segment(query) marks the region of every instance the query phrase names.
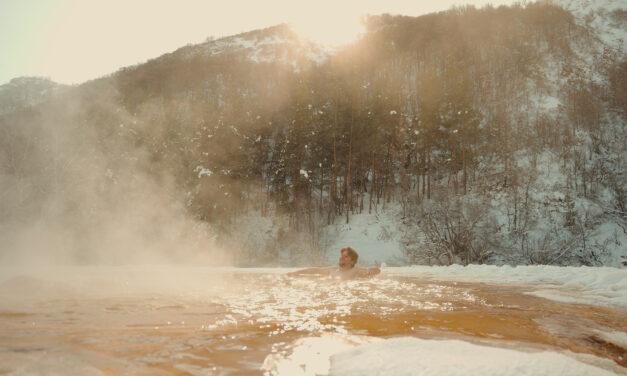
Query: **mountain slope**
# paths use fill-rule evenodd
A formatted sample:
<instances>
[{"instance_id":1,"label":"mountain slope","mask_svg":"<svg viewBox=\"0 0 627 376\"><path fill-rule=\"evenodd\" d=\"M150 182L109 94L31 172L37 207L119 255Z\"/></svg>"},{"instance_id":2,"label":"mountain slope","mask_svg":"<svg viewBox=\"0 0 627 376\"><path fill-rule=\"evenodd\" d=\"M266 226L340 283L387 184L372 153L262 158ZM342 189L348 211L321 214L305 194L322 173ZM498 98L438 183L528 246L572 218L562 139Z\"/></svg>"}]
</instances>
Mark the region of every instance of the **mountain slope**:
<instances>
[{"instance_id":1,"label":"mountain slope","mask_svg":"<svg viewBox=\"0 0 627 376\"><path fill-rule=\"evenodd\" d=\"M556 0L552 3L557 5L571 12L576 18L579 24L585 27L606 45L623 53L627 53L627 10L623 1L617 0L600 0L596 1L582 0Z\"/></svg>"},{"instance_id":2,"label":"mountain slope","mask_svg":"<svg viewBox=\"0 0 627 376\"><path fill-rule=\"evenodd\" d=\"M0 236L15 249L27 248L32 222L72 258L83 260L136 260L151 254L132 250L147 249L165 260L230 259L241 265L321 263L337 242L355 238L350 225L381 223L364 217L369 213L387 218L375 237L391 248L382 254L364 249L374 260L419 263L526 263L616 265L624 250L626 201L624 80L626 69L624 51L605 42L607 29L553 4L535 3L510 7L460 8L419 17L381 15L368 18L364 36L353 44L329 52L297 36L285 25L192 45L68 90L66 94L36 106L37 111L17 111L0 116L1 141L0 168L6 192L0 202L5 217L0 223ZM594 14L620 19L621 10Z\"/></svg>"},{"instance_id":3,"label":"mountain slope","mask_svg":"<svg viewBox=\"0 0 627 376\"><path fill-rule=\"evenodd\" d=\"M0 86L0 115L3 114L16 111L39 104L68 89L67 86L55 83L49 79L34 77L20 77L11 80L9 83Z\"/></svg>"}]
</instances>

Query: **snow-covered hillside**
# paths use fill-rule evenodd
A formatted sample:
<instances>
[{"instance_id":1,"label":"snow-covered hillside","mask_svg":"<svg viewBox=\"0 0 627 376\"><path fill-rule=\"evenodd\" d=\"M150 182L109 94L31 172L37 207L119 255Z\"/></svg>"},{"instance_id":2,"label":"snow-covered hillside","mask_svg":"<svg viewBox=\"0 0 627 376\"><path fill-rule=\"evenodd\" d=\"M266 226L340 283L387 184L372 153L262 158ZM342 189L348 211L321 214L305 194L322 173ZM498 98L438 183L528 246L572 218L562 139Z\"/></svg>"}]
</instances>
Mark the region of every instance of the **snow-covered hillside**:
<instances>
[{"instance_id":1,"label":"snow-covered hillside","mask_svg":"<svg viewBox=\"0 0 627 376\"><path fill-rule=\"evenodd\" d=\"M576 18L578 23L586 27L589 31L595 35L606 45L621 52L623 54L627 54L627 4L622 0L553 0L553 3L564 8L572 13Z\"/></svg>"},{"instance_id":2,"label":"snow-covered hillside","mask_svg":"<svg viewBox=\"0 0 627 376\"><path fill-rule=\"evenodd\" d=\"M241 266L288 266L336 263L339 248L352 244L361 254L360 263L393 265L459 263L589 265L617 265L626 256L627 121L624 112L624 8L618 0L565 0L552 3L517 4L511 7L460 8L420 17L382 15L367 18L367 33L351 45L329 50L300 37L287 24L192 45L69 90L67 96L12 117L0 117L6 139L0 141L0 171L10 193L0 196L0 228L7 240L35 239L21 223L51 221L40 226L46 230L62 222L68 243L78 248L61 254L78 254L107 243L101 229L121 227L110 218L126 218L130 207L178 209L159 213L155 234L165 234L161 227L187 229L189 222L212 231L191 235L213 242ZM50 96L52 88L20 90L19 80L0 88L0 96L30 106ZM88 233L100 243L93 247L75 241ZM172 235L167 244L186 243ZM177 255L168 248L166 258L186 258ZM153 231L142 231L142 236L154 240ZM0 100L0 109L17 107ZM186 216L182 224L167 223ZM82 260L101 260L87 254ZM157 205L146 196L159 197ZM136 218L151 218L145 211Z\"/></svg>"},{"instance_id":3,"label":"snow-covered hillside","mask_svg":"<svg viewBox=\"0 0 627 376\"><path fill-rule=\"evenodd\" d=\"M334 53L334 49L317 44L296 34L289 25L285 24L266 29L253 31L233 36L221 38L216 40L209 40L202 44L182 48L178 52L182 53L188 59L197 56L209 57L224 54L243 54L251 61L257 63L278 63L292 65L295 70L307 69L313 64L319 65L325 63L330 55Z\"/></svg>"}]
</instances>

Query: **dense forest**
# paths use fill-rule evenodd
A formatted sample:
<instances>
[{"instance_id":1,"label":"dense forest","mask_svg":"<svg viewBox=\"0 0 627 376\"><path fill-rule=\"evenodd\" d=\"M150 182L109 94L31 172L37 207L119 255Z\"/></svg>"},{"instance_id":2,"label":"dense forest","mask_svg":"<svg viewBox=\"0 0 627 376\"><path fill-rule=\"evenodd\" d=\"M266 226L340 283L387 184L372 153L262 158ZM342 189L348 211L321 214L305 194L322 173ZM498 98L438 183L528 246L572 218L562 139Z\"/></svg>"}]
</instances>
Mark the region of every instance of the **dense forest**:
<instances>
[{"instance_id":1,"label":"dense forest","mask_svg":"<svg viewBox=\"0 0 627 376\"><path fill-rule=\"evenodd\" d=\"M625 169L627 98L627 60L623 51L603 43L568 11L546 2L504 7L462 7L418 17L384 15L367 17L364 36L319 60L320 49L283 25L189 46L79 86L59 90L43 103L0 111L0 236L8 251L33 247L60 248L80 262L102 261L88 251L96 245L112 249L110 262L124 262L128 253L137 252L137 235L142 249L159 246L173 259L183 259L207 239L232 253L236 264L272 265L282 250L294 248L284 263L319 262L325 251L324 230L337 223L349 223L353 215L397 209L401 244L409 263L441 264L507 262L517 264L599 265L625 246L627 199ZM241 217L253 213L271 219L280 227L255 248L238 241ZM626 25L625 11L611 14L619 25ZM34 236L44 244L26 240L35 228L43 231ZM133 232L133 243L126 243L130 236L119 228Z\"/></svg>"}]
</instances>

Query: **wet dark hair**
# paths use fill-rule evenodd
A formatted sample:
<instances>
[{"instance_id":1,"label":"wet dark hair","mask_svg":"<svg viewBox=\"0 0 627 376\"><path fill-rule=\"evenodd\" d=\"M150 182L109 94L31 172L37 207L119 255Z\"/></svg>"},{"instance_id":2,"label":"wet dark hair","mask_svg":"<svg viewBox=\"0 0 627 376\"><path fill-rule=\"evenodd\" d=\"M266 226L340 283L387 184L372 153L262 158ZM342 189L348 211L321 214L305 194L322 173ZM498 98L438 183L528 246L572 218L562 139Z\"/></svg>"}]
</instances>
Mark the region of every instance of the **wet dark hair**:
<instances>
[{"instance_id":1,"label":"wet dark hair","mask_svg":"<svg viewBox=\"0 0 627 376\"><path fill-rule=\"evenodd\" d=\"M353 261L354 261L353 266L355 266L359 257L359 255L356 250L352 247L350 246L346 246L348 247L341 248L341 253L348 253L348 254Z\"/></svg>"}]
</instances>

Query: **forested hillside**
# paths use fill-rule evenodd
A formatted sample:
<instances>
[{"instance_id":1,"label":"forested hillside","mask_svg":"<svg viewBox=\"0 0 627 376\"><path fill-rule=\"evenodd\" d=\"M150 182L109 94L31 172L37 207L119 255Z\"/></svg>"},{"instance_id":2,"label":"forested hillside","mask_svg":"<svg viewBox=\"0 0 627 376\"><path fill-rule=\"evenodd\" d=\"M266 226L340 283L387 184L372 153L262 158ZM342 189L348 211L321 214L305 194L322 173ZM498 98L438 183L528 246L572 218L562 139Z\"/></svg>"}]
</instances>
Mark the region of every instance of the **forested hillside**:
<instances>
[{"instance_id":1,"label":"forested hillside","mask_svg":"<svg viewBox=\"0 0 627 376\"><path fill-rule=\"evenodd\" d=\"M53 95L47 102L0 113L0 241L5 245L3 259L20 260L17 254L34 247L50 249L51 257L69 257L80 262L128 262L157 249L166 260L196 260L199 253L207 254L205 261L260 265L320 262L326 252L329 229L359 214L395 210L400 243L409 264L481 263L618 265L618 257L627 255L626 113L627 63L623 44L610 44L569 11L547 2L508 7L460 8L419 17L382 15L366 18L366 32L356 43L329 51L299 37L286 24L190 46ZM241 217L264 217L269 224L254 244L246 241ZM625 8L608 12L619 31L627 21Z\"/></svg>"}]
</instances>

